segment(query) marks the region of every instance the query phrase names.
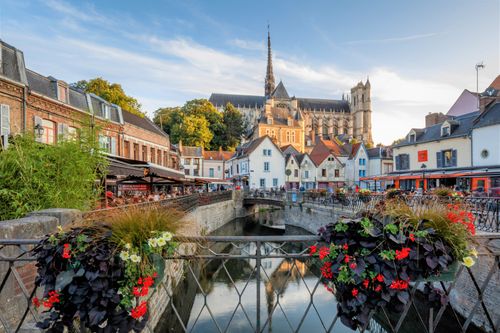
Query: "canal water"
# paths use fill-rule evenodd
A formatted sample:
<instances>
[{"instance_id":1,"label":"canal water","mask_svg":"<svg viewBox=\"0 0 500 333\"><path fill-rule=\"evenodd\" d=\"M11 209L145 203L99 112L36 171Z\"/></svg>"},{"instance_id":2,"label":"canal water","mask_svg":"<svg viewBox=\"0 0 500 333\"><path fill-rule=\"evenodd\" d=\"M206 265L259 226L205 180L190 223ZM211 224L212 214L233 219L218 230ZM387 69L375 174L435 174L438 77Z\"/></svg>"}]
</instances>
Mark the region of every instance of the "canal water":
<instances>
[{"instance_id":1,"label":"canal water","mask_svg":"<svg viewBox=\"0 0 500 333\"><path fill-rule=\"evenodd\" d=\"M313 273L309 271L306 263L296 260L292 263L289 259L263 259L260 286L260 307L261 327L265 327L264 332L290 332L295 330L303 319L301 332L324 332L323 324L328 329L336 313L336 305L334 295L326 290L321 283L315 290L318 279ZM200 279L205 285L207 291L206 300L207 308L205 304L205 296L201 293L196 294L187 326L188 331L203 333L212 332L218 332L213 319L215 319L223 332L227 326L229 332L248 333L255 332L257 305L256 307L257 280L253 270L256 261L252 259L227 260L224 268L220 261L206 267ZM263 227L250 220L237 220L215 231L213 235L305 235L309 233L303 229L287 226L285 232ZM252 248L231 249L231 253L238 254L255 253L255 244ZM341 333L354 332L337 321L334 331ZM303 317L310 303L311 294L314 290L313 304L305 317ZM263 250L272 251L272 248Z\"/></svg>"},{"instance_id":2,"label":"canal water","mask_svg":"<svg viewBox=\"0 0 500 333\"><path fill-rule=\"evenodd\" d=\"M187 331L197 333L226 332L248 333L255 332L257 307L257 279L254 271L255 259L230 259L223 264L222 259L201 264L192 262L190 266L196 278L189 271L174 293L175 311L170 304L163 317L158 332L183 332L185 327ZM263 259L261 265L262 269L260 285L260 319L263 332L294 332L302 321L299 332L315 333L324 332L330 327L336 315L337 304L334 295L326 290L322 284L317 285L319 272L311 263L290 259ZM213 232L212 235L230 236L261 235L310 235L305 229L287 226L285 232L262 227L252 219L238 219ZM411 308L399 333L418 333L426 331L421 323L422 319L426 322L427 318L419 318L417 313ZM456 315L449 308L444 314L435 332L459 332L460 328L456 322ZM219 253L228 252L235 254L255 254L255 247L226 245L215 250ZM376 315L370 324L371 329L364 332L380 333L387 332L389 327L382 317ZM330 332L341 333L354 332L337 320ZM419 313L426 313L426 302L416 303ZM399 314L390 319L396 323ZM310 306L311 294L313 292L313 305ZM470 329L466 332L481 332L475 329ZM179 315L182 319L182 326L177 319ZM272 247L263 250L272 251Z\"/></svg>"}]
</instances>

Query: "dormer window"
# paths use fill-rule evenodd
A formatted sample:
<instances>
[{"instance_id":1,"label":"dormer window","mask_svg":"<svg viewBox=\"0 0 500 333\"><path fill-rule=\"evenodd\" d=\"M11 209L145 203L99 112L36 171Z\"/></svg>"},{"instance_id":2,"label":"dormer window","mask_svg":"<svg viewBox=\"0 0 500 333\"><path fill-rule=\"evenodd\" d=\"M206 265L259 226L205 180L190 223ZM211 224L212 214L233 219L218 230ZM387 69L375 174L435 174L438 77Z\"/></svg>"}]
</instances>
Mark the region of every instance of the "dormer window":
<instances>
[{"instance_id":1,"label":"dormer window","mask_svg":"<svg viewBox=\"0 0 500 333\"><path fill-rule=\"evenodd\" d=\"M103 118L108 119L110 119L110 112L111 114L110 106L106 104L103 104L102 107L102 112L103 110L102 114Z\"/></svg>"},{"instance_id":2,"label":"dormer window","mask_svg":"<svg viewBox=\"0 0 500 333\"><path fill-rule=\"evenodd\" d=\"M273 123L273 118L272 117L268 117L267 120L267 124L272 125Z\"/></svg>"},{"instance_id":3,"label":"dormer window","mask_svg":"<svg viewBox=\"0 0 500 333\"><path fill-rule=\"evenodd\" d=\"M416 133L413 132L409 134L409 142L411 143L415 143L416 141Z\"/></svg>"},{"instance_id":4,"label":"dormer window","mask_svg":"<svg viewBox=\"0 0 500 333\"><path fill-rule=\"evenodd\" d=\"M449 136L450 134L450 127L449 125L447 126L443 126L441 129L441 136Z\"/></svg>"},{"instance_id":5,"label":"dormer window","mask_svg":"<svg viewBox=\"0 0 500 333\"><path fill-rule=\"evenodd\" d=\"M287 121L288 125L289 126L293 126L293 119L292 118L288 118L288 123Z\"/></svg>"},{"instance_id":6,"label":"dormer window","mask_svg":"<svg viewBox=\"0 0 500 333\"><path fill-rule=\"evenodd\" d=\"M65 84L61 82L58 82L57 85L57 96L58 100L64 103L68 103L68 86Z\"/></svg>"}]
</instances>

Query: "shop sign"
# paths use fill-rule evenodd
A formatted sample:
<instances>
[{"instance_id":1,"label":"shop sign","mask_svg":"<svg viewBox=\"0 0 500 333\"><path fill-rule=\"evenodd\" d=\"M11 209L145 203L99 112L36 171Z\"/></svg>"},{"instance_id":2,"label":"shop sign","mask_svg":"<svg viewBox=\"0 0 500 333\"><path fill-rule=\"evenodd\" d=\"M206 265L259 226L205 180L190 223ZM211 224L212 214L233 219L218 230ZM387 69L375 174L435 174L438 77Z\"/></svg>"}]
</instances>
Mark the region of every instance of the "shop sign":
<instances>
[{"instance_id":1,"label":"shop sign","mask_svg":"<svg viewBox=\"0 0 500 333\"><path fill-rule=\"evenodd\" d=\"M419 151L418 152L418 162L427 162L428 160L428 151L426 150L421 150Z\"/></svg>"},{"instance_id":2,"label":"shop sign","mask_svg":"<svg viewBox=\"0 0 500 333\"><path fill-rule=\"evenodd\" d=\"M148 184L121 184L121 190L124 191L150 191L150 185Z\"/></svg>"}]
</instances>

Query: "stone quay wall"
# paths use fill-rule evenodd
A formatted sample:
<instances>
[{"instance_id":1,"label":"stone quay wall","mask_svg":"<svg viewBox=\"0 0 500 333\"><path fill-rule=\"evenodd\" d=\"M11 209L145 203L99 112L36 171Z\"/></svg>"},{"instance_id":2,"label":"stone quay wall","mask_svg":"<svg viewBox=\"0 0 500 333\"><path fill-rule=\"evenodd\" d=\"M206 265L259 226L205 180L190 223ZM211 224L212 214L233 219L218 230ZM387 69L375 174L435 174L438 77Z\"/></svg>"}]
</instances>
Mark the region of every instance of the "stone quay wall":
<instances>
[{"instance_id":1,"label":"stone quay wall","mask_svg":"<svg viewBox=\"0 0 500 333\"><path fill-rule=\"evenodd\" d=\"M82 220L84 214L80 210L66 209L48 209L28 214L26 217L14 220L0 221L0 239L6 240L25 239L39 239L48 234L56 231L58 225L69 226ZM34 287L34 282L36 275L35 261L16 261L13 265L16 269L11 271L0 294L0 312L7 325L14 331L17 325L27 308L28 304L26 295L30 295ZM242 194L234 191L231 199L206 205L200 205L186 214L184 218L192 236L209 233L236 218L247 215L242 203ZM172 291L182 279L185 273L182 260L167 260L165 270L165 277L151 297L149 309L150 317L145 332L153 332L167 306L170 299L168 295L172 295ZM15 246L7 246L0 250L0 257L17 257L25 250ZM21 329L24 332L36 332L35 323L32 313L28 313ZM188 254L195 252L195 244L182 244L179 249L180 253ZM0 260L0 281L4 279L9 267L9 262ZM0 323L0 333L7 331L2 323ZM41 296L43 290L38 290L36 295Z\"/></svg>"}]
</instances>

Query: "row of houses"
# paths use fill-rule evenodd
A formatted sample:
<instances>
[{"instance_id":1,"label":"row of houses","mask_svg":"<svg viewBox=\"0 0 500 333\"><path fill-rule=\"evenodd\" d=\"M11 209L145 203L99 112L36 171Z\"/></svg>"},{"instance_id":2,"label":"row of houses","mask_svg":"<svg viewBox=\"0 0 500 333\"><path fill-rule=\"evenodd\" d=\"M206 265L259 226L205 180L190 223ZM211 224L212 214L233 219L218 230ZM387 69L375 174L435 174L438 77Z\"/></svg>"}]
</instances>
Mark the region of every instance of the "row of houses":
<instances>
[{"instance_id":1,"label":"row of houses","mask_svg":"<svg viewBox=\"0 0 500 333\"><path fill-rule=\"evenodd\" d=\"M99 129L99 144L106 153L110 163L109 173L107 181L109 187L119 190L137 190L152 191L154 186L181 182L185 175L180 170L180 156L177 148L171 144L169 136L154 124L150 119L130 113L96 95L84 92L72 87L62 80L49 76L45 76L26 68L22 51L0 40L0 149L7 149L9 145L9 138L22 133L31 133L36 141L46 144L53 144L75 134L77 130L87 126Z\"/></svg>"},{"instance_id":2,"label":"row of houses","mask_svg":"<svg viewBox=\"0 0 500 333\"><path fill-rule=\"evenodd\" d=\"M337 140L328 140L317 138L315 144L309 153L300 153L291 144L280 148L275 143L269 136L263 136L240 146L227 162L227 177L237 185L251 189L258 189L280 188L309 190L314 189L357 188L370 188L374 190L384 189L393 182L379 181L368 182L359 180L363 177L386 174L392 171L393 160L390 148L380 146L375 148L367 149L363 143L343 143Z\"/></svg>"},{"instance_id":3,"label":"row of houses","mask_svg":"<svg viewBox=\"0 0 500 333\"><path fill-rule=\"evenodd\" d=\"M500 194L500 74L488 87L485 91L479 94L464 90L446 114L440 113L434 113L426 116L426 126L422 128L412 128L405 137L393 147L395 171L385 175L363 177L363 181L394 181L395 187L408 190L420 188L426 190L438 187L452 187L459 190L474 191L492 194Z\"/></svg>"}]
</instances>

